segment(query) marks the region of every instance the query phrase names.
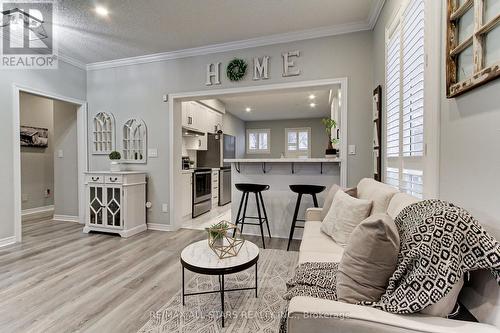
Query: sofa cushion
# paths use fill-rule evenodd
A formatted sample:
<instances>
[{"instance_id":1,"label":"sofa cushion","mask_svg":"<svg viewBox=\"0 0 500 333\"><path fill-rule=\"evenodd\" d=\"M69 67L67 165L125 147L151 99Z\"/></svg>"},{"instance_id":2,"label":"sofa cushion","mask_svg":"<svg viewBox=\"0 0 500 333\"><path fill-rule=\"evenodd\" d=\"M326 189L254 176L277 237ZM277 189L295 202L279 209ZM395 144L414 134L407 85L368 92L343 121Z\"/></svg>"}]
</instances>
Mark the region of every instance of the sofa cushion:
<instances>
[{"instance_id":1,"label":"sofa cushion","mask_svg":"<svg viewBox=\"0 0 500 333\"><path fill-rule=\"evenodd\" d=\"M446 317L451 314L454 309L457 302L458 297L462 288L464 284L464 278L462 277L452 288L445 297L444 297L437 302L427 307L420 311L421 313L434 316L441 317Z\"/></svg>"},{"instance_id":2,"label":"sofa cushion","mask_svg":"<svg viewBox=\"0 0 500 333\"><path fill-rule=\"evenodd\" d=\"M395 219L400 212L406 207L412 204L421 201L415 197L405 193L396 193L392 198L387 209L387 213L391 218Z\"/></svg>"},{"instance_id":3,"label":"sofa cushion","mask_svg":"<svg viewBox=\"0 0 500 333\"><path fill-rule=\"evenodd\" d=\"M386 289L389 279L394 272L396 267L400 245L400 240L398 231L393 219L386 214L373 214L356 227L352 234L339 265L339 269L337 275L337 294L340 301L351 303L356 303L366 301L378 301Z\"/></svg>"},{"instance_id":4,"label":"sofa cushion","mask_svg":"<svg viewBox=\"0 0 500 333\"><path fill-rule=\"evenodd\" d=\"M372 209L371 214L386 213L389 203L394 195L399 192L397 189L391 186L374 180L369 178L363 178L359 183L357 187L357 197L360 199L370 200L373 201L373 205Z\"/></svg>"},{"instance_id":5,"label":"sofa cushion","mask_svg":"<svg viewBox=\"0 0 500 333\"><path fill-rule=\"evenodd\" d=\"M340 256L338 262L344 250L343 247L336 243L327 235L322 232L321 231L322 222L318 221L307 221L304 226L304 230L302 240L300 247L300 252L311 252L328 253L332 253Z\"/></svg>"},{"instance_id":6,"label":"sofa cushion","mask_svg":"<svg viewBox=\"0 0 500 333\"><path fill-rule=\"evenodd\" d=\"M336 242L341 245L346 245L354 228L369 215L372 207L372 202L368 200L364 200L351 197L342 190L338 190L336 193L329 211L322 223L321 230L332 238Z\"/></svg>"},{"instance_id":7,"label":"sofa cushion","mask_svg":"<svg viewBox=\"0 0 500 333\"><path fill-rule=\"evenodd\" d=\"M338 185L334 184L330 187L330 188L325 198L322 210L321 211L321 221L323 221L326 216L327 215L332 203L334 197L338 190L341 189ZM349 188L344 190L344 192L353 197L357 197L357 190L354 186L354 188Z\"/></svg>"}]
</instances>

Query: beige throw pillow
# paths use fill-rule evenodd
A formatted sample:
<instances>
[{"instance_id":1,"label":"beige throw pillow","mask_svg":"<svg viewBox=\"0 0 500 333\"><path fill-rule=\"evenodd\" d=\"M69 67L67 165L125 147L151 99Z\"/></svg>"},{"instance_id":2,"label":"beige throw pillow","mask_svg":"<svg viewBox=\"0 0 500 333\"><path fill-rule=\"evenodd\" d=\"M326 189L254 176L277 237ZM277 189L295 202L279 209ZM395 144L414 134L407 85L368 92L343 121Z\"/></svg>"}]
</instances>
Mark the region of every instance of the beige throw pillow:
<instances>
[{"instance_id":1,"label":"beige throw pillow","mask_svg":"<svg viewBox=\"0 0 500 333\"><path fill-rule=\"evenodd\" d=\"M337 275L337 294L340 301L351 303L356 303L364 301L378 301L386 289L389 279L395 271L400 245L400 240L397 228L392 218L385 214L374 214L366 219L357 226L351 235L350 241L345 250L339 265L339 269Z\"/></svg>"},{"instance_id":2,"label":"beige throw pillow","mask_svg":"<svg viewBox=\"0 0 500 333\"><path fill-rule=\"evenodd\" d=\"M369 215L371 210L372 205L371 201L354 198L347 194L342 190L338 190L333 199L330 209L321 226L321 231L332 237L335 242L343 246L347 244L350 236L355 227Z\"/></svg>"},{"instance_id":3,"label":"beige throw pillow","mask_svg":"<svg viewBox=\"0 0 500 333\"><path fill-rule=\"evenodd\" d=\"M325 199L321 213L321 220L324 220L329 211L333 201L333 199L338 190L341 189L338 185L334 184L333 184L329 190L325 198ZM357 197L357 191L356 187L352 188L351 188L344 190L344 192L353 197Z\"/></svg>"}]
</instances>

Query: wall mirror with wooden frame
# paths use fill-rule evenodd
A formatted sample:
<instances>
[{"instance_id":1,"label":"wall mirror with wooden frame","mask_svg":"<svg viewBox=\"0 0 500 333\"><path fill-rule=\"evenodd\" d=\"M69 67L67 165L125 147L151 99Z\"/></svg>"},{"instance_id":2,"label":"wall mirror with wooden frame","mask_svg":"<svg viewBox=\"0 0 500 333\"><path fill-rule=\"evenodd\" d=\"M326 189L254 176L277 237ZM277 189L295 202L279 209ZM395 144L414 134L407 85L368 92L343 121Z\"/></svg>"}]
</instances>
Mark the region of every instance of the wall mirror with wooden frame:
<instances>
[{"instance_id":1,"label":"wall mirror with wooden frame","mask_svg":"<svg viewBox=\"0 0 500 333\"><path fill-rule=\"evenodd\" d=\"M500 77L500 0L447 0L447 38L446 42L447 92L447 97L452 98L471 90L485 83Z\"/></svg>"}]
</instances>

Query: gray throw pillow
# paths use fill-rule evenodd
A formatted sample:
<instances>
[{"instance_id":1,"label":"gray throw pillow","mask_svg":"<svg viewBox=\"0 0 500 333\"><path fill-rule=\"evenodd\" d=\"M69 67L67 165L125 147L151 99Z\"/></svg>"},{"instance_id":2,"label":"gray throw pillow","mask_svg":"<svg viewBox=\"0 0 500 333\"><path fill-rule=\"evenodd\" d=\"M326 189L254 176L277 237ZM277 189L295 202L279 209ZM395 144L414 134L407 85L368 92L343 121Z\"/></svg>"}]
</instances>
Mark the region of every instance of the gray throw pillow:
<instances>
[{"instance_id":1,"label":"gray throw pillow","mask_svg":"<svg viewBox=\"0 0 500 333\"><path fill-rule=\"evenodd\" d=\"M351 303L356 303L364 301L378 301L386 289L389 279L395 271L400 245L400 240L397 228L392 218L385 214L374 214L363 221L355 228L351 235L350 240L344 252L340 262L337 277L337 294L340 301Z\"/></svg>"},{"instance_id":2,"label":"gray throw pillow","mask_svg":"<svg viewBox=\"0 0 500 333\"><path fill-rule=\"evenodd\" d=\"M329 211L333 201L333 199L338 190L341 189L338 185L334 184L333 184L329 190L325 198L323 206L321 213L321 220L323 221ZM357 198L357 189L358 188L354 187L353 188L349 188L344 190L344 192L351 196L355 198Z\"/></svg>"}]
</instances>

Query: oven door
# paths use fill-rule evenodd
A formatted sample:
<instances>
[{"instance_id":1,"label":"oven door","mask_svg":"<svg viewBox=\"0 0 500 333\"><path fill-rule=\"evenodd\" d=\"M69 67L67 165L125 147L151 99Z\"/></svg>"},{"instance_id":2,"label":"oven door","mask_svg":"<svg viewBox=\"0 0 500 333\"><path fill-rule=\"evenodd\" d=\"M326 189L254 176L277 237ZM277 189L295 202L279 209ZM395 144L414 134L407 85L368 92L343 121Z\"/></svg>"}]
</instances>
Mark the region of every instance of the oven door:
<instances>
[{"instance_id":1,"label":"oven door","mask_svg":"<svg viewBox=\"0 0 500 333\"><path fill-rule=\"evenodd\" d=\"M211 200L212 195L211 190L212 190L211 185L211 171L205 171L197 172L195 171L193 175L193 195L194 193L193 203L196 204L207 200Z\"/></svg>"}]
</instances>

